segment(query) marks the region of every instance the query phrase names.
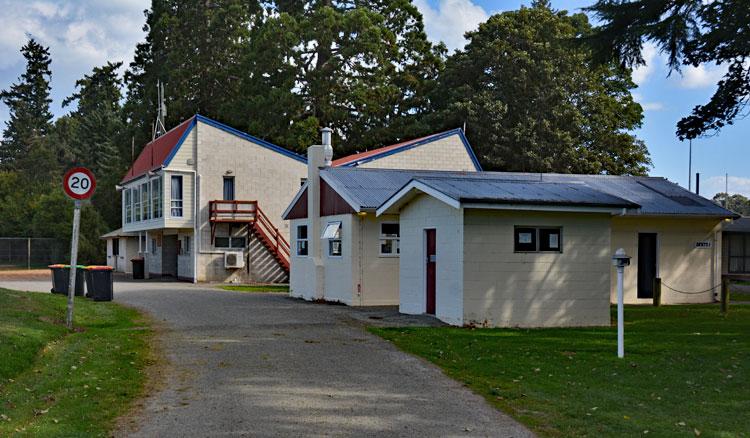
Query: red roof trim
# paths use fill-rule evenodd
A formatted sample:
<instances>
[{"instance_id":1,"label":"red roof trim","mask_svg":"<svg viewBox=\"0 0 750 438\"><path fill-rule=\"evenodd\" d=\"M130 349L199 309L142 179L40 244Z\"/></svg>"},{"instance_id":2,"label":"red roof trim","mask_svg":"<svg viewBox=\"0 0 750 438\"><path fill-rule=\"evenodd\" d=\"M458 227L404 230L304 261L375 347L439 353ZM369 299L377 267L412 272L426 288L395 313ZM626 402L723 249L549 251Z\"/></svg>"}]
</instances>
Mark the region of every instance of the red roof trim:
<instances>
[{"instance_id":1,"label":"red roof trim","mask_svg":"<svg viewBox=\"0 0 750 438\"><path fill-rule=\"evenodd\" d=\"M149 172L160 168L172 154L173 150L181 145L181 140L188 129L192 127L195 119L195 115L173 128L169 131L146 145L123 178L121 183L125 183L133 180Z\"/></svg>"}]
</instances>

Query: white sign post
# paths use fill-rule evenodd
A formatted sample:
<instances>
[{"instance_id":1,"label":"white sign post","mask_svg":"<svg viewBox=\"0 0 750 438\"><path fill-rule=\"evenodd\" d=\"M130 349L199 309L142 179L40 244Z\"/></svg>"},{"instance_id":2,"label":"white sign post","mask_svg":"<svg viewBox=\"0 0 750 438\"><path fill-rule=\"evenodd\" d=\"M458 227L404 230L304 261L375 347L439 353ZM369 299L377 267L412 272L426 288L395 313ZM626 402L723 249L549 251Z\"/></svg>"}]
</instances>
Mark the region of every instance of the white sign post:
<instances>
[{"instance_id":1,"label":"white sign post","mask_svg":"<svg viewBox=\"0 0 750 438\"><path fill-rule=\"evenodd\" d=\"M618 322L617 329L618 354L618 358L624 358L624 294L623 292L624 268L630 264L630 257L626 255L624 249L619 248L612 257L613 263L617 270L617 296L618 300L617 305L617 318Z\"/></svg>"},{"instance_id":2,"label":"white sign post","mask_svg":"<svg viewBox=\"0 0 750 438\"><path fill-rule=\"evenodd\" d=\"M75 293L77 256L80 226L80 218L81 200L91 197L96 186L96 182L92 172L85 168L79 167L68 170L63 179L63 188L67 195L74 199L74 207L71 246L70 269L66 324L69 330L73 328L73 320L74 298Z\"/></svg>"}]
</instances>

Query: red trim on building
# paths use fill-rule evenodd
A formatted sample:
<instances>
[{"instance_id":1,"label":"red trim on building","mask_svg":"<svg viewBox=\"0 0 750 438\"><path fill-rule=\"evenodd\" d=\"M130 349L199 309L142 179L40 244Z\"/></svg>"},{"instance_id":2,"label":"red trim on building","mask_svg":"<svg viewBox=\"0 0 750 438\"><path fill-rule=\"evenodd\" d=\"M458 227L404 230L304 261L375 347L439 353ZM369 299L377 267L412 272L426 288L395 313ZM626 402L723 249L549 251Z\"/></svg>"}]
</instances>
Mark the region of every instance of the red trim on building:
<instances>
[{"instance_id":1,"label":"red trim on building","mask_svg":"<svg viewBox=\"0 0 750 438\"><path fill-rule=\"evenodd\" d=\"M306 187L292 208L289 212L285 220L298 219L304 219L308 217L308 202L307 189Z\"/></svg>"},{"instance_id":2,"label":"red trim on building","mask_svg":"<svg viewBox=\"0 0 750 438\"><path fill-rule=\"evenodd\" d=\"M332 188L322 179L320 181L320 216L327 216L343 214L353 214L357 212Z\"/></svg>"},{"instance_id":3,"label":"red trim on building","mask_svg":"<svg viewBox=\"0 0 750 438\"><path fill-rule=\"evenodd\" d=\"M146 145L136 159L131 167L122 179L121 183L125 183L141 176L162 166L173 150L178 144L183 135L193 121L194 117L191 117L156 139Z\"/></svg>"}]
</instances>

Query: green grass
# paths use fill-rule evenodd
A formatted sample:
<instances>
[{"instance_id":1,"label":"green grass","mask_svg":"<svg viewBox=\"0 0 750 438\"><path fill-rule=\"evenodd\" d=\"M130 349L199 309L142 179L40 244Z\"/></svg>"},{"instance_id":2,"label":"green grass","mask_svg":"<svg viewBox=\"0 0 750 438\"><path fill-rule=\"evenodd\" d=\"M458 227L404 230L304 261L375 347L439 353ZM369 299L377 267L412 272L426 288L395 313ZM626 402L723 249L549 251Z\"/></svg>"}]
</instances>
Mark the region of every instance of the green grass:
<instances>
[{"instance_id":1,"label":"green grass","mask_svg":"<svg viewBox=\"0 0 750 438\"><path fill-rule=\"evenodd\" d=\"M737 301L750 302L750 293L734 292L730 293L730 301Z\"/></svg>"},{"instance_id":2,"label":"green grass","mask_svg":"<svg viewBox=\"0 0 750 438\"><path fill-rule=\"evenodd\" d=\"M286 285L222 285L218 288L225 290L231 291L250 292L265 292L288 293L290 288Z\"/></svg>"},{"instance_id":3,"label":"green grass","mask_svg":"<svg viewBox=\"0 0 750 438\"><path fill-rule=\"evenodd\" d=\"M625 344L626 358L616 358L616 327L553 329L475 329L448 327L428 328L369 328L372 332L389 340L405 351L421 356L438 365L449 375L483 396L492 404L527 425L539 435L556 437L657 436L750 437L750 306L733 306L727 317L720 316L718 306L711 305L626 308Z\"/></svg>"},{"instance_id":4,"label":"green grass","mask_svg":"<svg viewBox=\"0 0 750 438\"><path fill-rule=\"evenodd\" d=\"M0 289L0 436L106 436L117 416L126 412L132 400L141 394L145 379L144 369L150 361L149 337L151 332L137 311L109 302L94 302L77 298L75 304L75 332L69 332L64 325L66 296L21 292Z\"/></svg>"}]
</instances>

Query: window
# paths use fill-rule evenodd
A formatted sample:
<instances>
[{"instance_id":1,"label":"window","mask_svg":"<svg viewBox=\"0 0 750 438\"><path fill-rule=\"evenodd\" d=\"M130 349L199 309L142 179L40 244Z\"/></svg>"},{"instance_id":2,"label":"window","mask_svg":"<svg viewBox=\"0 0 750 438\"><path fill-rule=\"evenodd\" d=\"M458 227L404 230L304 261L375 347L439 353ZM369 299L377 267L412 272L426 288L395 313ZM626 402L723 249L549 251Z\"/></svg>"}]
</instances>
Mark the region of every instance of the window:
<instances>
[{"instance_id":1,"label":"window","mask_svg":"<svg viewBox=\"0 0 750 438\"><path fill-rule=\"evenodd\" d=\"M727 240L729 262L728 273L745 273L750 272L750 235L742 234L733 234L725 233L725 237Z\"/></svg>"},{"instance_id":2,"label":"window","mask_svg":"<svg viewBox=\"0 0 750 438\"><path fill-rule=\"evenodd\" d=\"M140 191L139 187L137 187L132 189L132 194L134 207L134 221L141 221L141 200Z\"/></svg>"},{"instance_id":3,"label":"window","mask_svg":"<svg viewBox=\"0 0 750 438\"><path fill-rule=\"evenodd\" d=\"M296 246L296 252L297 256L308 256L308 230L307 225L297 225Z\"/></svg>"},{"instance_id":4,"label":"window","mask_svg":"<svg viewBox=\"0 0 750 438\"><path fill-rule=\"evenodd\" d=\"M124 221L126 224L132 222L132 206L131 189L124 189Z\"/></svg>"},{"instance_id":5,"label":"window","mask_svg":"<svg viewBox=\"0 0 750 438\"><path fill-rule=\"evenodd\" d=\"M341 228L342 223L339 221L334 222L329 222L324 229L321 238L328 240L328 255L330 256L337 257L342 256L342 251Z\"/></svg>"},{"instance_id":6,"label":"window","mask_svg":"<svg viewBox=\"0 0 750 438\"><path fill-rule=\"evenodd\" d=\"M157 252L157 240L156 238L152 238L151 241L151 250L152 254L156 254Z\"/></svg>"},{"instance_id":7,"label":"window","mask_svg":"<svg viewBox=\"0 0 750 438\"><path fill-rule=\"evenodd\" d=\"M562 252L562 229L559 227L516 227L514 233L514 252Z\"/></svg>"},{"instance_id":8,"label":"window","mask_svg":"<svg viewBox=\"0 0 750 438\"><path fill-rule=\"evenodd\" d=\"M173 175L171 178L171 217L183 217L183 177L180 175Z\"/></svg>"},{"instance_id":9,"label":"window","mask_svg":"<svg viewBox=\"0 0 750 438\"><path fill-rule=\"evenodd\" d=\"M232 237L222 236L224 237L217 236L214 240L214 246L217 248L225 248L244 249L246 246L246 237Z\"/></svg>"},{"instance_id":10,"label":"window","mask_svg":"<svg viewBox=\"0 0 750 438\"><path fill-rule=\"evenodd\" d=\"M398 256L400 252L399 245L400 231L400 227L398 223L388 222L380 223L380 256Z\"/></svg>"},{"instance_id":11,"label":"window","mask_svg":"<svg viewBox=\"0 0 750 438\"><path fill-rule=\"evenodd\" d=\"M181 239L181 243L180 247L179 252L182 255L189 255L191 251L191 236L185 236Z\"/></svg>"},{"instance_id":12,"label":"window","mask_svg":"<svg viewBox=\"0 0 750 438\"><path fill-rule=\"evenodd\" d=\"M156 219L161 218L163 209L162 196L162 187L161 183L162 179L163 178L159 177L152 180L151 183L151 203L152 217Z\"/></svg>"},{"instance_id":13,"label":"window","mask_svg":"<svg viewBox=\"0 0 750 438\"><path fill-rule=\"evenodd\" d=\"M148 253L147 238L146 234L145 233L143 234L139 234L139 252L142 253Z\"/></svg>"},{"instance_id":14,"label":"window","mask_svg":"<svg viewBox=\"0 0 750 438\"><path fill-rule=\"evenodd\" d=\"M142 216L142 220L147 220L151 219L150 210L150 204L151 202L149 188L149 183L147 182L141 185L141 194Z\"/></svg>"},{"instance_id":15,"label":"window","mask_svg":"<svg viewBox=\"0 0 750 438\"><path fill-rule=\"evenodd\" d=\"M234 177L228 176L223 176L223 200L235 200L235 181Z\"/></svg>"}]
</instances>

